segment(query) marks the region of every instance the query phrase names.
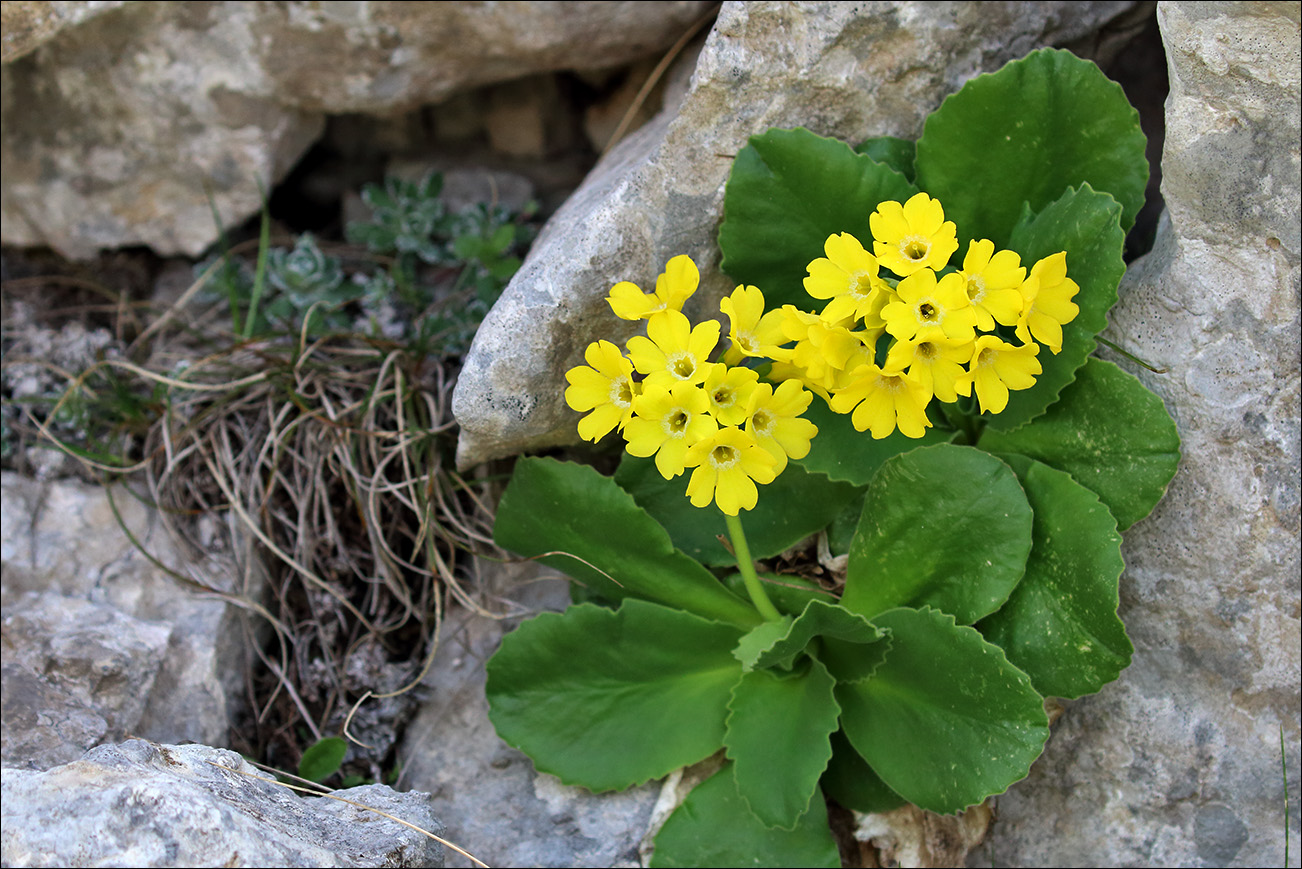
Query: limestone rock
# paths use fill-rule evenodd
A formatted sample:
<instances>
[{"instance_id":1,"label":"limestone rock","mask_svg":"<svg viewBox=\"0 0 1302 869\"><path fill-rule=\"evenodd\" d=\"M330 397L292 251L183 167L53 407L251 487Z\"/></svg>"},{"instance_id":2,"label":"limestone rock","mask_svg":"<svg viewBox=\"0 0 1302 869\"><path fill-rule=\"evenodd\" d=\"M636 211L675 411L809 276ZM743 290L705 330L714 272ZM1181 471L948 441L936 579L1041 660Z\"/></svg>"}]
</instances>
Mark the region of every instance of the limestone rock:
<instances>
[{"instance_id":1,"label":"limestone rock","mask_svg":"<svg viewBox=\"0 0 1302 869\"><path fill-rule=\"evenodd\" d=\"M132 734L160 740L224 743L243 687L244 636L235 610L220 600L204 599L172 578L138 551L117 524L106 490L69 481L42 483L7 472L0 479L0 555L4 564L0 595L5 607L4 763L44 767L76 759L95 743ZM239 589L229 560L217 555L195 561L174 550L154 515L131 495L118 488L113 499L128 529L162 562L225 592L242 591L256 599L259 588ZM101 695L110 688L122 696L119 702ZM57 709L47 711L40 698L58 702ZM40 731L28 731L28 721L42 721Z\"/></svg>"},{"instance_id":2,"label":"limestone rock","mask_svg":"<svg viewBox=\"0 0 1302 869\"><path fill-rule=\"evenodd\" d=\"M322 131L326 113L395 113L438 101L472 87L558 69L591 69L627 63L667 47L709 8L709 2L413 3L224 2L133 2L89 15L96 3L45 4L49 25L32 24L43 37L24 40L0 74L3 241L15 245L46 244L73 258L88 257L99 248L146 244L162 254L198 255L218 238L212 208L225 226L237 224L260 209L259 181L268 188L284 176Z\"/></svg>"},{"instance_id":3,"label":"limestone rock","mask_svg":"<svg viewBox=\"0 0 1302 869\"><path fill-rule=\"evenodd\" d=\"M1162 186L1168 208L1153 251L1130 268L1107 336L1168 373L1154 374L1113 356L1163 398L1178 423L1184 460L1162 503L1126 535L1121 612L1136 647L1132 666L1101 693L1070 705L1031 776L998 799L998 818L987 845L974 854L968 865L1283 865L1285 850L1299 854L1299 488L1299 219L1299 4L1162 2L1157 8L1170 70ZM1287 767L1288 839L1284 835Z\"/></svg>"},{"instance_id":4,"label":"limestone rock","mask_svg":"<svg viewBox=\"0 0 1302 869\"><path fill-rule=\"evenodd\" d=\"M79 756L106 738L122 739L138 724L167 649L170 626L134 619L111 607L48 593L26 597L6 605L3 626L6 651L3 664L2 721L0 728L0 759L7 765L20 765L43 769Z\"/></svg>"},{"instance_id":5,"label":"limestone rock","mask_svg":"<svg viewBox=\"0 0 1302 869\"><path fill-rule=\"evenodd\" d=\"M421 832L348 802L326 798L302 798L233 752L200 745L164 745L131 739L123 744L100 746L81 759L42 773L4 768L2 777L0 860L12 867L124 865L143 867L180 866L378 866L409 867L443 866L442 847ZM380 810L437 835L443 830L429 810L428 795L416 792L399 794L380 784L334 792L334 796Z\"/></svg>"},{"instance_id":6,"label":"limestone rock","mask_svg":"<svg viewBox=\"0 0 1302 869\"><path fill-rule=\"evenodd\" d=\"M690 254L704 274L695 309L715 317L714 303L730 285L717 272L716 236L730 159L751 136L773 127L804 126L820 134L858 141L873 135L917 136L926 115L967 79L1042 46L1081 37L1133 5L1126 2L933 4L929 3L726 2L698 58L687 94L669 84L662 113L610 152L541 233L525 263L481 327L454 392L454 413L462 427L457 462L463 466L537 447L577 441L575 414L563 405L564 371L581 362L584 346L600 337L619 342L630 336L629 325L615 319L603 299L613 284L626 279L647 288L673 255ZM676 75L692 73L688 54Z\"/></svg>"}]
</instances>

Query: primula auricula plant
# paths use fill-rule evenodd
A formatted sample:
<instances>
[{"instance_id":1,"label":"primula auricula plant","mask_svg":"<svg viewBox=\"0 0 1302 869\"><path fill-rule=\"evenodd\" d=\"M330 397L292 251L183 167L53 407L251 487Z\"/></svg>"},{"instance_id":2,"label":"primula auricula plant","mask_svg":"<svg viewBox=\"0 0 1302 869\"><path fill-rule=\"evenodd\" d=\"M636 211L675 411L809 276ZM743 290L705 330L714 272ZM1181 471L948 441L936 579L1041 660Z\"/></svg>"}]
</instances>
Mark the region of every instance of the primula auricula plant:
<instances>
[{"instance_id":1,"label":"primula auricula plant","mask_svg":"<svg viewBox=\"0 0 1302 869\"><path fill-rule=\"evenodd\" d=\"M723 752L722 768L694 789L658 832L652 865L839 865L824 798L858 811L884 811L906 802L944 814L978 803L1024 777L1048 736L1044 697L1074 698L1100 690L1128 664L1132 648L1119 617L1120 531L1147 515L1162 495L1178 461L1178 438L1161 402L1128 372L1091 356L1124 272L1121 245L1141 203L1148 172L1137 114L1092 64L1048 49L969 82L929 117L918 142L878 138L854 148L798 128L756 135L736 156L725 192L721 269L739 285L719 306L729 334L713 319L694 324L681 311L700 279L689 257L672 257L650 293L623 281L607 297L616 316L646 324L623 348L599 339L568 374L565 395L583 439L622 436L626 453L613 479L583 465L522 458L500 505L495 533L501 545L566 570L582 587L589 602L529 620L507 638L488 666L489 713L500 735L562 781L600 791L630 787ZM772 558L812 535L847 561L843 583L814 568L804 575L760 576L752 560Z\"/></svg>"}]
</instances>

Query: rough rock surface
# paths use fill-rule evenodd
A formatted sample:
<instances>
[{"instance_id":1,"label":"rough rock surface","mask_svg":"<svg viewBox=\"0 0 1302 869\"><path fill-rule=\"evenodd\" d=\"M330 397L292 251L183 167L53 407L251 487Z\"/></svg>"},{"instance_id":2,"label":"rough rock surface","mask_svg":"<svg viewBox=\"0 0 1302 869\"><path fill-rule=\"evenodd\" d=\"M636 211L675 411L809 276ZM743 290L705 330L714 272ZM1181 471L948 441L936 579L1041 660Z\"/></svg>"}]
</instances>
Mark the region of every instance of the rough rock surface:
<instances>
[{"instance_id":1,"label":"rough rock surface","mask_svg":"<svg viewBox=\"0 0 1302 869\"><path fill-rule=\"evenodd\" d=\"M970 857L969 865L1122 865L1284 866L1284 850L1298 855L1299 695L1299 4L1169 2L1157 10L1171 70L1162 186L1168 208L1154 250L1128 272L1108 336L1168 373L1157 375L1114 356L1160 394L1176 419L1184 445L1181 467L1155 513L1126 534L1121 612L1136 646L1133 665L1102 693L1070 705L1031 776L998 800L998 819L985 846ZM1288 771L1289 833L1285 838L1285 765Z\"/></svg>"},{"instance_id":2,"label":"rough rock surface","mask_svg":"<svg viewBox=\"0 0 1302 869\"><path fill-rule=\"evenodd\" d=\"M1132 5L1124 2L934 4L930 3L726 2L698 58L688 92L679 100L670 86L661 115L613 149L544 229L526 262L481 327L454 394L454 412L462 428L457 459L463 466L530 448L575 441L575 415L563 405L563 372L581 361L584 347L599 337L620 341L631 334L602 301L612 284L628 279L647 289L672 255L692 255L704 275L697 311L708 311L724 290L715 243L729 161L750 136L774 127L804 126L817 133L856 141L875 135L918 136L924 117L970 76L995 69L1037 47L1071 40L1093 31Z\"/></svg>"},{"instance_id":3,"label":"rough rock surface","mask_svg":"<svg viewBox=\"0 0 1302 869\"><path fill-rule=\"evenodd\" d=\"M240 222L260 208L259 181L270 189L319 136L328 112L392 113L439 101L468 88L550 70L599 68L629 63L668 46L709 8L709 2L415 3L225 2L136 2L90 13L98 4L44 4L33 13L33 35L0 71L4 123L0 136L3 177L0 199L4 243L20 245L46 244L73 258L91 256L97 248L144 244L161 253L199 254L217 238L212 206L227 227Z\"/></svg>"},{"instance_id":4,"label":"rough rock surface","mask_svg":"<svg viewBox=\"0 0 1302 869\"><path fill-rule=\"evenodd\" d=\"M0 730L0 759L6 764L43 769L76 757L106 738L120 739L138 724L167 649L170 626L134 619L111 607L48 593L28 596L6 605L3 626L5 649L3 668L3 726Z\"/></svg>"},{"instance_id":5,"label":"rough rock surface","mask_svg":"<svg viewBox=\"0 0 1302 869\"><path fill-rule=\"evenodd\" d=\"M3 569L0 597L4 604L3 760L6 765L44 768L76 759L99 741L135 735L166 742L192 741L219 745L227 740L231 712L242 689L244 636L235 610L220 600L200 598L148 560L117 526L106 490L69 481L43 483L6 472L0 479L0 553ZM154 515L132 496L118 489L113 499L126 525L163 564L182 568L225 592L238 587L227 562L218 555L197 563L175 552Z\"/></svg>"},{"instance_id":6,"label":"rough rock surface","mask_svg":"<svg viewBox=\"0 0 1302 869\"><path fill-rule=\"evenodd\" d=\"M443 866L442 847L419 831L352 804L328 798L304 798L274 781L233 752L200 745L165 745L130 739L126 743L97 747L80 760L43 772L4 768L2 782L0 858L5 866L224 866L253 867L372 866L413 867ZM427 794L413 792L399 794L384 785L372 785L335 792L335 796L377 809L438 835L442 829L431 813Z\"/></svg>"},{"instance_id":7,"label":"rough rock surface","mask_svg":"<svg viewBox=\"0 0 1302 869\"><path fill-rule=\"evenodd\" d=\"M586 867L637 866L639 846L661 789L654 783L619 793L594 795L582 789L564 786L554 776L536 773L529 758L500 740L487 716L484 666L505 633L519 621L491 621L463 610L453 610L443 628L443 640L424 685L433 689L433 697L409 726L401 755L406 759L402 784L430 793L432 810L448 826L447 838L491 866ZM520 596L533 610L562 609L570 602L566 584L552 580L525 587ZM540 568L512 571L519 583L544 574ZM467 867L473 865L459 855L448 853L448 866Z\"/></svg>"}]
</instances>

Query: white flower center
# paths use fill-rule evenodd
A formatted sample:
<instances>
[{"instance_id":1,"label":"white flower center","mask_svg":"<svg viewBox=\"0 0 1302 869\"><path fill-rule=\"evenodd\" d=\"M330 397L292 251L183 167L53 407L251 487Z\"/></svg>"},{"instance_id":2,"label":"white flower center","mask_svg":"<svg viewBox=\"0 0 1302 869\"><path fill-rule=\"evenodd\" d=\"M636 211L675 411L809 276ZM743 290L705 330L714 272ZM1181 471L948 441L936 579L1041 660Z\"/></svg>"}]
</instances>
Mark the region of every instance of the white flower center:
<instances>
[{"instance_id":1,"label":"white flower center","mask_svg":"<svg viewBox=\"0 0 1302 869\"><path fill-rule=\"evenodd\" d=\"M633 392L631 383L628 377L623 376L615 378L611 382L609 396L609 401L613 404L621 408L628 408L631 404L633 397Z\"/></svg>"},{"instance_id":2,"label":"white flower center","mask_svg":"<svg viewBox=\"0 0 1302 869\"><path fill-rule=\"evenodd\" d=\"M684 351L680 351L668 357L667 366L669 372L679 379L686 381L691 379L696 371L696 360L692 354Z\"/></svg>"},{"instance_id":3,"label":"white flower center","mask_svg":"<svg viewBox=\"0 0 1302 869\"><path fill-rule=\"evenodd\" d=\"M899 249L902 256L910 262L921 262L929 256L931 248L930 240L920 235L911 235L901 239L899 243Z\"/></svg>"},{"instance_id":4,"label":"white flower center","mask_svg":"<svg viewBox=\"0 0 1302 869\"><path fill-rule=\"evenodd\" d=\"M873 288L873 275L867 272L856 272L851 276L850 287L850 292L855 295L864 296L868 295Z\"/></svg>"},{"instance_id":5,"label":"white flower center","mask_svg":"<svg viewBox=\"0 0 1302 869\"><path fill-rule=\"evenodd\" d=\"M684 409L676 408L664 417L663 428L667 437L676 438L681 438L685 436L685 431L691 420L691 414Z\"/></svg>"},{"instance_id":6,"label":"white flower center","mask_svg":"<svg viewBox=\"0 0 1302 869\"><path fill-rule=\"evenodd\" d=\"M739 451L733 447L725 445L718 445L711 450L710 455L710 461L714 468L719 471L724 471L734 466L739 460Z\"/></svg>"}]
</instances>

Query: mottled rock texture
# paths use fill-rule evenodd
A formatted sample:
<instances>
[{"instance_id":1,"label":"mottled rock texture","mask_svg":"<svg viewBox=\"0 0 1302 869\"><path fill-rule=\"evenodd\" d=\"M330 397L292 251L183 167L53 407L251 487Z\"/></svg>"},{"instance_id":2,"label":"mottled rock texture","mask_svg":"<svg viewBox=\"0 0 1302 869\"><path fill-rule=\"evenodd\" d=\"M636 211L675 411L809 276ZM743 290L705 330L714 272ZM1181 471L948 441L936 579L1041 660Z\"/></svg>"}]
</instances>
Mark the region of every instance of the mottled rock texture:
<instances>
[{"instance_id":1,"label":"mottled rock texture","mask_svg":"<svg viewBox=\"0 0 1302 869\"><path fill-rule=\"evenodd\" d=\"M774 127L804 126L820 134L858 141L877 134L916 138L926 115L971 76L997 68L1035 48L1081 37L1132 6L1123 2L935 4L931 3L727 2L696 61L686 93L669 84L662 114L610 152L543 231L527 260L479 331L454 395L454 412L462 428L457 459L463 466L541 446L576 441L576 417L563 403L564 371L581 361L584 347L596 338L624 341L631 325L616 320L603 300L613 283L628 279L647 289L672 255L690 254L703 272L703 288L694 301L696 312L717 317L714 303L730 285L717 272L716 236L730 161L750 136Z\"/></svg>"},{"instance_id":2,"label":"mottled rock texture","mask_svg":"<svg viewBox=\"0 0 1302 869\"><path fill-rule=\"evenodd\" d=\"M1167 372L1156 375L1115 356L1162 397L1175 418L1184 444L1181 467L1155 513L1126 533L1121 612L1137 648L1131 667L1101 693L1070 705L1031 776L1000 799L993 834L968 865L1109 865L1284 866L1284 765L1288 766L1289 853L1298 855L1299 667L1299 3L1170 3L1157 10L1171 71L1162 185L1169 213L1159 227L1155 249L1127 273L1108 336Z\"/></svg>"},{"instance_id":3,"label":"mottled rock texture","mask_svg":"<svg viewBox=\"0 0 1302 869\"><path fill-rule=\"evenodd\" d=\"M257 587L244 589L226 560L217 553L197 561L177 551L152 512L124 489L107 490L70 481L40 482L6 472L0 479L0 554L3 563L4 655L2 758L5 764L43 769L76 759L97 743L136 735L161 741L225 744L233 711L242 695L245 639L236 610L222 601L194 593L153 562L128 539L114 515L114 505L127 529L163 564L226 592L259 594Z\"/></svg>"},{"instance_id":4,"label":"mottled rock texture","mask_svg":"<svg viewBox=\"0 0 1302 869\"><path fill-rule=\"evenodd\" d=\"M77 761L42 772L4 768L2 782L0 858L5 866L112 866L350 867L355 866L442 867L442 847L423 833L360 806L380 810L437 835L443 830L429 810L428 795L416 792L400 794L383 785L372 785L334 792L340 799L300 797L232 752L200 745L165 745L130 739L125 744L99 746Z\"/></svg>"},{"instance_id":5,"label":"mottled rock texture","mask_svg":"<svg viewBox=\"0 0 1302 869\"><path fill-rule=\"evenodd\" d=\"M260 208L259 182L270 190L321 133L327 113L394 113L441 100L472 87L556 69L591 70L628 63L666 48L710 7L708 2L318 3L205 2L130 2L102 10L98 4L32 4L29 24L0 72L3 241L19 245L46 244L73 258L91 256L98 248L145 244L164 254L198 255L218 238L212 210L227 227L242 221Z\"/></svg>"}]
</instances>

